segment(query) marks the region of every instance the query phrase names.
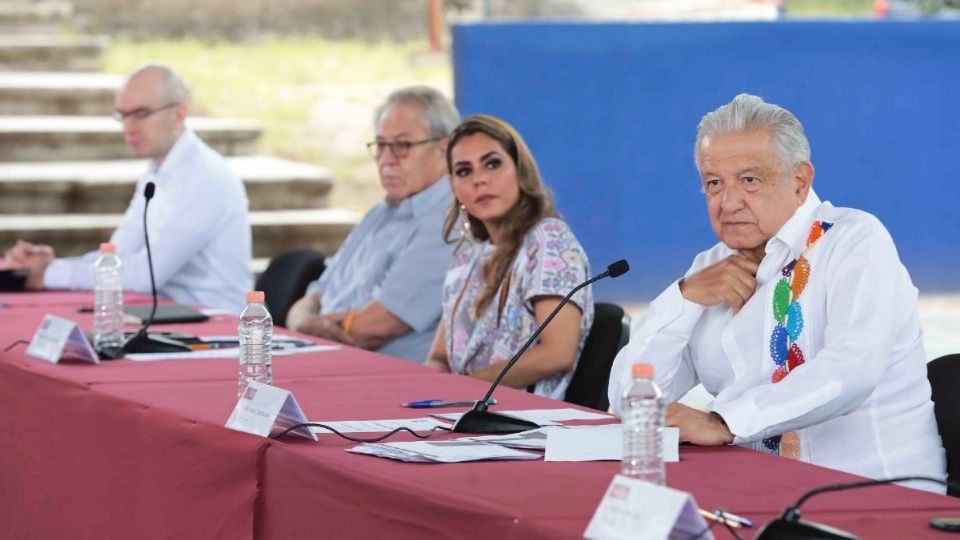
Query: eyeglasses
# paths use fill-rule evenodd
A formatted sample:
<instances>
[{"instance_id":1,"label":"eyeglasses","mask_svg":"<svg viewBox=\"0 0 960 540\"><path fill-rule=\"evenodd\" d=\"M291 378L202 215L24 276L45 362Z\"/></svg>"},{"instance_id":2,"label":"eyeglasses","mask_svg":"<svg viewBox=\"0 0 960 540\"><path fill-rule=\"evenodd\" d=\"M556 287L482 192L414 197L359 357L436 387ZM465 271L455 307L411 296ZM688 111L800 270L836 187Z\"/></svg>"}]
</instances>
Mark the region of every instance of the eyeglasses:
<instances>
[{"instance_id":1,"label":"eyeglasses","mask_svg":"<svg viewBox=\"0 0 960 540\"><path fill-rule=\"evenodd\" d=\"M112 114L114 119L121 122L129 118L133 118L139 120L145 119L162 110L170 108L180 104L177 102L173 102L154 108L141 107L128 111L124 111L119 109L115 109Z\"/></svg>"},{"instance_id":2,"label":"eyeglasses","mask_svg":"<svg viewBox=\"0 0 960 540\"><path fill-rule=\"evenodd\" d=\"M390 148L393 155L397 158L403 158L407 156L413 146L434 142L442 138L431 138L418 141L397 141L392 143L379 141L367 143L366 145L371 156L376 159L380 157L387 148Z\"/></svg>"}]
</instances>

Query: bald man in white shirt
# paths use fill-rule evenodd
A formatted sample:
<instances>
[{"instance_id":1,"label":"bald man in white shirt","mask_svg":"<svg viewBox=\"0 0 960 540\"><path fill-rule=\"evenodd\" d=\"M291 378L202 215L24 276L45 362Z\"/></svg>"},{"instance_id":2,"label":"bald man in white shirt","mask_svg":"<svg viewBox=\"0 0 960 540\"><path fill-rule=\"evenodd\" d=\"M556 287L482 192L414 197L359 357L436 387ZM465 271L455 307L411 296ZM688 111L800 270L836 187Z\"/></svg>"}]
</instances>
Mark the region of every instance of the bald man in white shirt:
<instances>
[{"instance_id":1,"label":"bald man in white shirt","mask_svg":"<svg viewBox=\"0 0 960 540\"><path fill-rule=\"evenodd\" d=\"M124 290L151 293L150 278L143 231L144 187L149 181L157 187L147 217L158 293L179 302L240 312L244 303L244 295L253 285L250 263L252 254L251 230L247 217L248 202L242 181L230 170L224 158L204 143L185 123L188 111L189 91L179 76L167 66L148 63L130 75L117 93L114 115L122 124L125 141L137 157L149 158L149 168L139 181L121 223L110 237L123 263L122 273ZM98 253L94 251L79 257L57 258L51 246L33 244L22 240L4 253L7 265L28 269L27 289L92 289L94 285L93 265Z\"/></svg>"},{"instance_id":2,"label":"bald man in white shirt","mask_svg":"<svg viewBox=\"0 0 960 540\"><path fill-rule=\"evenodd\" d=\"M694 156L701 177L710 223L721 243L698 255L685 276L666 289L634 327L629 344L618 354L611 373L609 396L615 413L620 414L620 397L629 384L632 363L652 363L668 407L666 425L679 427L681 440L703 445L736 444L874 478L920 474L945 479L945 456L934 415L917 312L917 293L885 227L871 214L822 202L811 188L814 172L804 128L791 112L743 93L728 104L705 116L698 127ZM705 412L675 402L698 383L716 398ZM920 488L944 492L937 484L915 484Z\"/></svg>"}]
</instances>

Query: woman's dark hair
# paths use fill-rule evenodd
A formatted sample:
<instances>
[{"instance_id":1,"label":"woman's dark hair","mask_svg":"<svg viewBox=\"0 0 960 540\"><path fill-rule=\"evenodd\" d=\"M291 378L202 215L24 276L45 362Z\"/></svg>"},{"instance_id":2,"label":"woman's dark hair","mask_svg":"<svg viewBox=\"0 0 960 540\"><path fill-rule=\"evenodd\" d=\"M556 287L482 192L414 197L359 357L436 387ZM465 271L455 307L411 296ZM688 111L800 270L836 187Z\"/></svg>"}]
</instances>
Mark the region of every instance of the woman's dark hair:
<instances>
[{"instance_id":1,"label":"woman's dark hair","mask_svg":"<svg viewBox=\"0 0 960 540\"><path fill-rule=\"evenodd\" d=\"M475 304L475 314L479 315L490 303L508 273L526 234L541 220L548 217L560 217L555 209L550 191L543 183L535 161L528 147L517 131L503 120L487 115L473 115L466 118L451 134L446 152L447 166L451 182L455 182L452 156L453 150L463 138L478 134L482 134L494 139L514 162L520 194L518 201L502 219L499 225L499 240L492 255L483 268L485 286ZM459 236L453 238L453 231L460 228L462 221L459 201L454 200L447 214L443 229L445 241L452 243L464 240ZM490 239L489 232L480 220L466 213L470 234L476 242Z\"/></svg>"}]
</instances>

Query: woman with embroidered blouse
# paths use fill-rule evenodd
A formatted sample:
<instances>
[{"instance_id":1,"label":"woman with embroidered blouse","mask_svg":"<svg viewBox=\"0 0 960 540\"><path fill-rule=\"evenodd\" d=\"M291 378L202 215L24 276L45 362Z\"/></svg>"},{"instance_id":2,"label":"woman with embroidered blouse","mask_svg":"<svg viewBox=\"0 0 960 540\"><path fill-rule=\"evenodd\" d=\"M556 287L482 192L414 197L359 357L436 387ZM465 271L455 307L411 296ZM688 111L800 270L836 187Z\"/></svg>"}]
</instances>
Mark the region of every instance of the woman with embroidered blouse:
<instances>
[{"instance_id":1,"label":"woman with embroidered blouse","mask_svg":"<svg viewBox=\"0 0 960 540\"><path fill-rule=\"evenodd\" d=\"M455 200L447 216L444 228L445 240L460 243L443 287L443 315L426 365L491 381L570 290L589 278L589 264L583 248L554 208L551 196L542 181L532 155L520 135L502 120L486 115L469 116L451 135L446 153L450 181ZM593 297L589 286L577 292L506 375L501 383L518 388L533 387L536 394L563 399L593 320Z\"/></svg>"}]
</instances>

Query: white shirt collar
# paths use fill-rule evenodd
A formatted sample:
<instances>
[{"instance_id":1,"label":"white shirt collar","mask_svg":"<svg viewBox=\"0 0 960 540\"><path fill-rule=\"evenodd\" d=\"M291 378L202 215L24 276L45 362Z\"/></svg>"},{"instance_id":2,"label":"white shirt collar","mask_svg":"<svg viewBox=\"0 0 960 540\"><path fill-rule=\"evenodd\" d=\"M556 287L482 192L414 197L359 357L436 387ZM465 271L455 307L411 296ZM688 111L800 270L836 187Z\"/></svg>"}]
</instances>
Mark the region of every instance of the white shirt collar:
<instances>
[{"instance_id":1,"label":"white shirt collar","mask_svg":"<svg viewBox=\"0 0 960 540\"><path fill-rule=\"evenodd\" d=\"M784 245L793 257L798 256L803 251L810 227L817 209L823 203L811 186L803 205L799 206L793 215L767 243L765 249L767 254L782 250Z\"/></svg>"},{"instance_id":2,"label":"white shirt collar","mask_svg":"<svg viewBox=\"0 0 960 540\"><path fill-rule=\"evenodd\" d=\"M184 128L182 132L163 160L158 166L155 159L150 161L150 171L158 175L163 173L178 166L178 162L182 161L187 150L193 143L197 137L195 133L190 129Z\"/></svg>"}]
</instances>

